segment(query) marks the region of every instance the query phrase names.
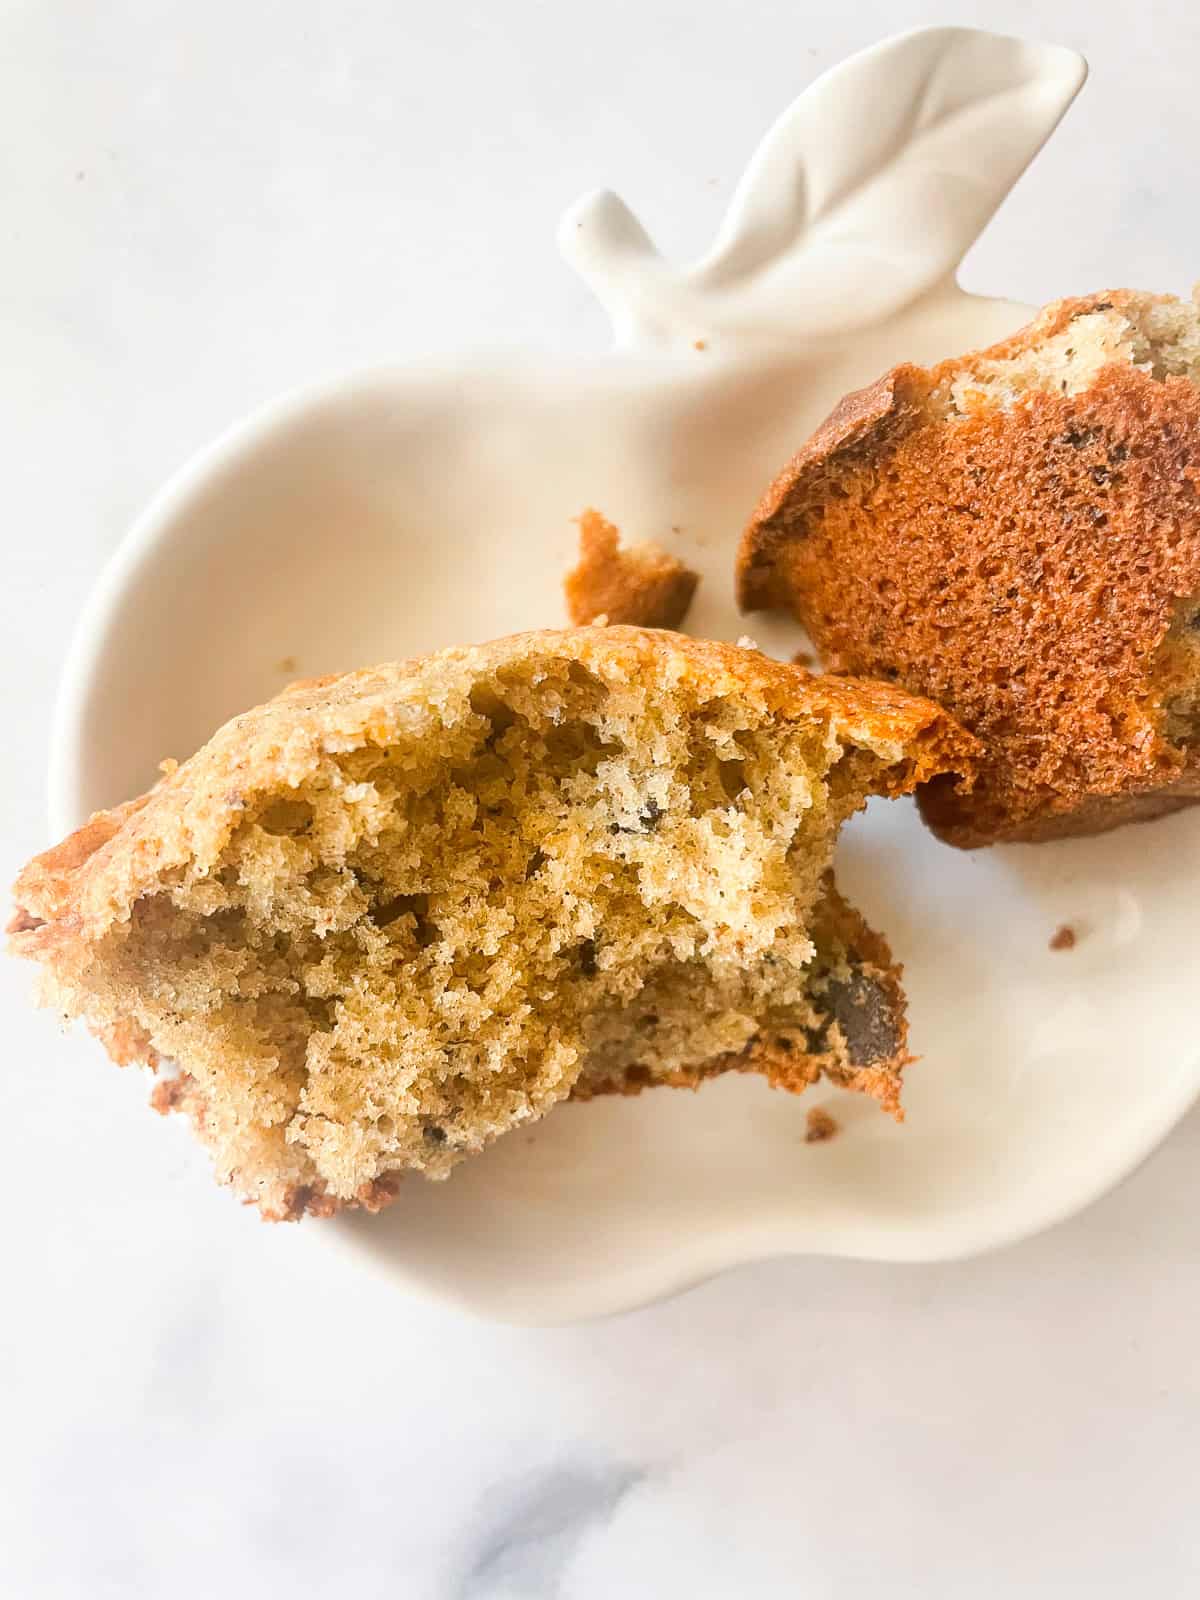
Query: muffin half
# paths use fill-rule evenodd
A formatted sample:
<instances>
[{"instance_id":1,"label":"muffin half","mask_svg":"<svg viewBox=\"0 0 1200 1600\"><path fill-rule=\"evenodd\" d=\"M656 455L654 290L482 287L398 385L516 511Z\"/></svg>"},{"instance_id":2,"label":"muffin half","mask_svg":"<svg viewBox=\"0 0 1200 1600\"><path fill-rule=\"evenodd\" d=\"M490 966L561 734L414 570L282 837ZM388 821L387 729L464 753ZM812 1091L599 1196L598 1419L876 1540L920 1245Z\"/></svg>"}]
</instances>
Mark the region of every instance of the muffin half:
<instances>
[{"instance_id":1,"label":"muffin half","mask_svg":"<svg viewBox=\"0 0 1200 1600\"><path fill-rule=\"evenodd\" d=\"M1200 799L1200 322L1196 309L1171 297L1114 291L1050 305L1029 327L1000 345L926 369L904 365L844 400L767 491L745 534L738 559L740 598L744 608L787 607L805 624L829 670L886 678L938 701L982 740L979 780L969 794L939 779L918 795L925 818L940 836L961 847L1097 832L1127 821L1149 819Z\"/></svg>"},{"instance_id":2,"label":"muffin half","mask_svg":"<svg viewBox=\"0 0 1200 1600\"><path fill-rule=\"evenodd\" d=\"M117 1060L175 1064L155 1093L159 1107L189 1112L223 1179L273 1219L386 1203L404 1171L443 1178L457 1161L572 1094L686 1082L736 1067L797 1089L822 1074L896 1109L906 1049L902 990L887 947L836 894L828 872L838 826L872 794L896 794L941 772L969 770L974 742L936 706L884 686L815 678L749 650L629 627L536 633L295 686L235 720L143 797L95 818L19 876L13 948L42 964L44 1002L87 1022Z\"/></svg>"}]
</instances>

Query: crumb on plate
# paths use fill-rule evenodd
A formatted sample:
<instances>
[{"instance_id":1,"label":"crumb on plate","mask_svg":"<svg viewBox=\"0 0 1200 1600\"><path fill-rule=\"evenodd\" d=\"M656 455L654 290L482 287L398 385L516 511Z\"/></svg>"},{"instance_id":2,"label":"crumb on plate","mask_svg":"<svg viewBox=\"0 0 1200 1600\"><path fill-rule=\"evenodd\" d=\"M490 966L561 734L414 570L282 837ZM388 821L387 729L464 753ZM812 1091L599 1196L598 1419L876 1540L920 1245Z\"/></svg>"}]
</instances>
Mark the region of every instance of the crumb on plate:
<instances>
[{"instance_id":1,"label":"crumb on plate","mask_svg":"<svg viewBox=\"0 0 1200 1600\"><path fill-rule=\"evenodd\" d=\"M807 1111L805 1143L819 1143L831 1141L839 1131L839 1124L829 1112L820 1107L812 1107Z\"/></svg>"},{"instance_id":2,"label":"crumb on plate","mask_svg":"<svg viewBox=\"0 0 1200 1600\"><path fill-rule=\"evenodd\" d=\"M580 551L578 564L565 575L563 585L568 615L574 624L581 626L597 623L602 616L610 623L677 629L684 619L699 582L699 576L678 559L649 542L621 547L618 529L598 512L589 508L579 517Z\"/></svg>"}]
</instances>

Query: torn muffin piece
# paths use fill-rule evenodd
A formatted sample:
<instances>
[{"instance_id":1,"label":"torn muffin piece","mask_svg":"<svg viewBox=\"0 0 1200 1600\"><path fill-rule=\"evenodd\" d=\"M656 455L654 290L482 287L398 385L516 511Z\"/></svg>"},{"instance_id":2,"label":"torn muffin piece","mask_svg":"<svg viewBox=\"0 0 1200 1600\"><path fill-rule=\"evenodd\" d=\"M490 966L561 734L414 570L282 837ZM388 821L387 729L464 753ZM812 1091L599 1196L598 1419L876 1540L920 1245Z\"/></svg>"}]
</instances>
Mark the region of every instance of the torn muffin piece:
<instances>
[{"instance_id":1,"label":"torn muffin piece","mask_svg":"<svg viewBox=\"0 0 1200 1600\"><path fill-rule=\"evenodd\" d=\"M631 1095L653 1085L698 1088L708 1079L732 1070L763 1075L772 1086L798 1094L823 1078L840 1087L869 1094L901 1121L901 1074L913 1059L906 1049L907 1023L901 971L885 941L841 895L831 870L825 874L807 926L814 950L807 974L807 1012L782 1013L761 1015L743 1047L689 1064L684 1050L677 1054L681 1064L665 1070L657 1064L667 1038L662 1029L672 1027L686 1037L690 1027L684 979L671 972L665 981L680 988L664 1005L662 985L652 982L639 992L633 1007L614 1015L594 1034L584 1067L571 1093L577 1100L610 1093Z\"/></svg>"},{"instance_id":2,"label":"torn muffin piece","mask_svg":"<svg viewBox=\"0 0 1200 1600\"><path fill-rule=\"evenodd\" d=\"M603 617L610 623L674 629L682 624L699 582L699 576L678 559L649 541L621 547L618 529L595 510L588 509L579 518L580 560L563 580L567 611L572 624L588 625Z\"/></svg>"},{"instance_id":3,"label":"torn muffin piece","mask_svg":"<svg viewBox=\"0 0 1200 1600\"><path fill-rule=\"evenodd\" d=\"M744 608L787 607L805 624L829 670L884 678L945 704L984 744L979 781L968 795L937 779L918 795L923 815L938 836L963 847L1099 832L1131 820L1148 820L1200 799L1200 312L1175 298L1120 290L1050 305L1028 327L995 347L925 369L900 365L871 387L847 397L771 486L746 530L738 557L739 597Z\"/></svg>"},{"instance_id":4,"label":"torn muffin piece","mask_svg":"<svg viewBox=\"0 0 1200 1600\"><path fill-rule=\"evenodd\" d=\"M17 881L12 948L41 964L44 1003L85 1021L118 1062L175 1063L179 1075L154 1103L189 1114L224 1180L271 1219L385 1204L406 1171L442 1179L456 1162L571 1095L652 1083L694 1083L718 1070L756 1070L781 1087L801 1088L820 1074L897 1108L906 1034L898 972L884 943L837 896L827 872L839 824L871 794L897 794L943 770L969 771L974 743L940 708L884 686L815 678L750 651L646 630L615 628L537 633L297 685L231 722L145 796L103 814L30 864Z\"/></svg>"}]
</instances>

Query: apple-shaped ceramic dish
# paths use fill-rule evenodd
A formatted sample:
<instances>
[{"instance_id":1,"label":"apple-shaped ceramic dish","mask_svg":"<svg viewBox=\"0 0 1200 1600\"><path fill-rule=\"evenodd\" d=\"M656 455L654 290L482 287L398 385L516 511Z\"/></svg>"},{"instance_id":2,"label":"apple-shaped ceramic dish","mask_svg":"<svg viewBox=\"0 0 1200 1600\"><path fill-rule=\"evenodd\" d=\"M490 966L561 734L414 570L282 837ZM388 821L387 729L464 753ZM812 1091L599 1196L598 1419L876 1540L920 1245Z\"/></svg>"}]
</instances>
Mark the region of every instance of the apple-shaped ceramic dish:
<instances>
[{"instance_id":1,"label":"apple-shaped ceramic dish","mask_svg":"<svg viewBox=\"0 0 1200 1600\"><path fill-rule=\"evenodd\" d=\"M613 314L620 349L601 361L456 360L439 367L387 366L281 402L239 426L171 482L130 534L93 596L74 643L59 706L51 789L55 831L146 787L164 755L187 756L228 716L275 693L286 680L563 621L560 579L575 550L574 514L593 503L628 532L674 548L705 575L688 629L722 639L751 632L766 650L787 655L801 642L792 624L736 614L731 576L736 538L762 487L839 396L904 357L923 363L1006 334L1026 319L1026 307L966 296L954 281L958 261L1079 90L1085 66L1065 51L953 28L905 35L854 58L813 85L771 131L743 180L711 254L688 271L670 269L615 196L591 196L563 220L562 246ZM1096 839L961 854L936 843L908 803L875 804L845 832L838 876L906 965L913 1049L903 1128L860 1099L821 1088L797 1099L734 1075L692 1094L670 1091L560 1108L436 1185L413 1180L384 1215L304 1226L313 1249L348 1241L378 1270L491 1315L556 1320L629 1307L736 1262L789 1251L920 1261L969 1254L1028 1234L1077 1210L1132 1169L1187 1109L1200 1087L1192 943L1200 810ZM815 1103L831 1108L842 1131L831 1143L805 1144L806 1114ZM1080 936L1071 953L1048 949L1063 922Z\"/></svg>"}]
</instances>

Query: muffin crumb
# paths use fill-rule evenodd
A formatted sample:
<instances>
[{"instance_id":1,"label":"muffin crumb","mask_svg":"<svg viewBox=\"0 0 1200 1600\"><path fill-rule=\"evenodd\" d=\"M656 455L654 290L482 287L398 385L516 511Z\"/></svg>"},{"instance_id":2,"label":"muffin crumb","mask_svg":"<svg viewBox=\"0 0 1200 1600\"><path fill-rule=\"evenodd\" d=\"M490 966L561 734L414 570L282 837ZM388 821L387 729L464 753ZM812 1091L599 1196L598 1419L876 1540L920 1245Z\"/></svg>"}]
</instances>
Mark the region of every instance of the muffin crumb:
<instances>
[{"instance_id":1,"label":"muffin crumb","mask_svg":"<svg viewBox=\"0 0 1200 1600\"><path fill-rule=\"evenodd\" d=\"M833 1139L839 1131L839 1125L833 1116L822 1107L812 1107L807 1111L805 1141L810 1144L827 1142Z\"/></svg>"},{"instance_id":2,"label":"muffin crumb","mask_svg":"<svg viewBox=\"0 0 1200 1600\"><path fill-rule=\"evenodd\" d=\"M562 580L569 619L579 626L598 624L602 618L608 623L677 629L683 622L699 582L699 575L678 559L650 542L621 547L618 528L591 508L579 517L580 551L578 564Z\"/></svg>"}]
</instances>

